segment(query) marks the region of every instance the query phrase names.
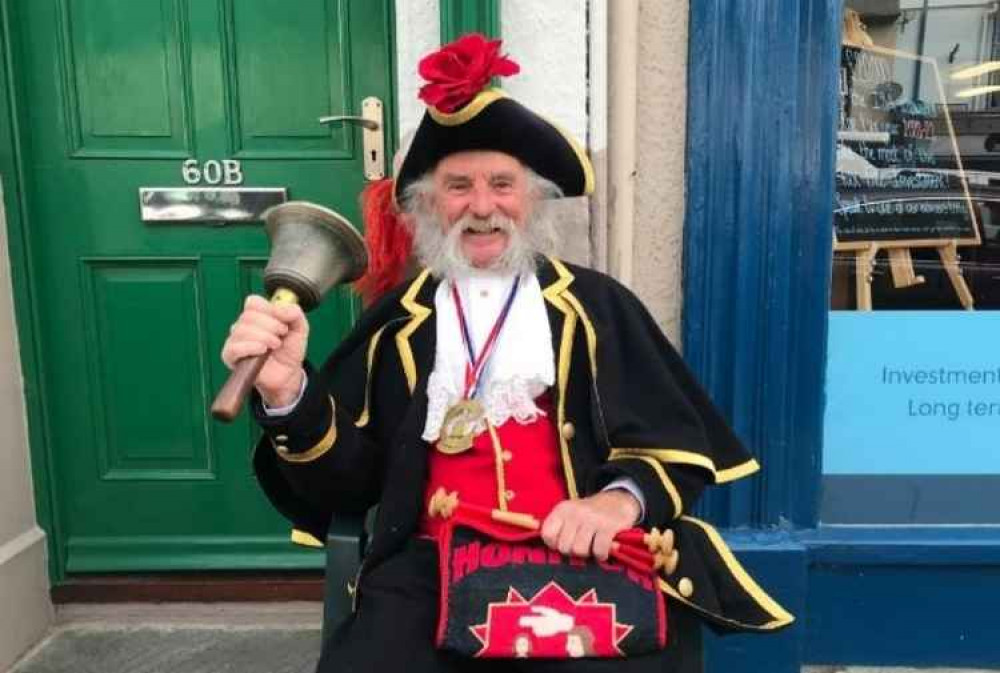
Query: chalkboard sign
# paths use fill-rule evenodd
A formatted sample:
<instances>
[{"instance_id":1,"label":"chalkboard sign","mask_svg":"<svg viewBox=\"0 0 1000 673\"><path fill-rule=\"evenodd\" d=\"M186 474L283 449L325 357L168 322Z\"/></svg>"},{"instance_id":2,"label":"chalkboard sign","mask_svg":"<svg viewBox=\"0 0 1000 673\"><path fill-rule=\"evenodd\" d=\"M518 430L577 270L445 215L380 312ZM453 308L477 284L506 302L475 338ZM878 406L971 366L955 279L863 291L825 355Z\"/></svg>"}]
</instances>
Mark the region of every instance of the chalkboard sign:
<instances>
[{"instance_id":1,"label":"chalkboard sign","mask_svg":"<svg viewBox=\"0 0 1000 673\"><path fill-rule=\"evenodd\" d=\"M858 249L877 241L882 248L939 246L952 241L964 246L980 243L976 218L946 104L945 100L935 60L881 47L844 45L841 52L840 95L834 225L835 247L840 250ZM929 80L920 73L929 73L934 90L915 98L900 81Z\"/></svg>"}]
</instances>

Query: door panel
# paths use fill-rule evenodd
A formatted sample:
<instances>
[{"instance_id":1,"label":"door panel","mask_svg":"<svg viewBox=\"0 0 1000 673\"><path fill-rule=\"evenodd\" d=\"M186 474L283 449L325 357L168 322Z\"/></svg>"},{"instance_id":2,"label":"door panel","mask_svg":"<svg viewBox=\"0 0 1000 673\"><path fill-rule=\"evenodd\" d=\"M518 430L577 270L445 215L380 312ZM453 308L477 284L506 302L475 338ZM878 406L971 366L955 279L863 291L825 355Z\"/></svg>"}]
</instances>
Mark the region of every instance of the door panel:
<instances>
[{"instance_id":1,"label":"door panel","mask_svg":"<svg viewBox=\"0 0 1000 673\"><path fill-rule=\"evenodd\" d=\"M217 463L211 430L202 409L211 393L209 389L204 308L201 300L204 290L196 260L115 260L85 261L84 304L86 359L90 366L89 414L94 422L100 480L163 480L214 479L218 476L213 466ZM135 405L135 392L149 389L148 381L156 381L155 396L142 406ZM146 351L176 354L170 359L143 357Z\"/></svg>"},{"instance_id":2,"label":"door panel","mask_svg":"<svg viewBox=\"0 0 1000 673\"><path fill-rule=\"evenodd\" d=\"M24 179L48 433L48 449L59 529L50 532L70 572L211 568L320 567L323 556L290 546L287 526L262 497L250 473L250 448L258 432L245 414L229 426L212 422L207 407L228 374L217 355L248 290L260 292L268 247L261 223L143 223L139 214L140 187L184 187L182 161L240 160L244 187L286 187L290 198L317 201L358 222L357 196L364 183L359 128L322 128L318 116L355 113L367 95L386 101L386 124L392 125L390 0L149 0L12 0ZM357 302L341 288L311 315L310 359L322 360L354 321Z\"/></svg>"},{"instance_id":3,"label":"door panel","mask_svg":"<svg viewBox=\"0 0 1000 673\"><path fill-rule=\"evenodd\" d=\"M139 157L151 152L180 157L190 153L188 78L182 55L185 42L180 0L123 3L118 0L59 0L58 49L62 57L68 128L72 138L72 154L81 157Z\"/></svg>"},{"instance_id":4,"label":"door panel","mask_svg":"<svg viewBox=\"0 0 1000 673\"><path fill-rule=\"evenodd\" d=\"M343 107L345 102L352 108L354 100L346 71L350 47L346 33L347 9L345 0L299 0L294 15L288 12L284 2L263 3L263 7L252 9L243 4L228 0L234 68L230 74L234 105L233 119L239 122L233 139L236 157L343 158L352 156L354 132L351 127L334 129L333 134L317 124L318 117Z\"/></svg>"}]
</instances>

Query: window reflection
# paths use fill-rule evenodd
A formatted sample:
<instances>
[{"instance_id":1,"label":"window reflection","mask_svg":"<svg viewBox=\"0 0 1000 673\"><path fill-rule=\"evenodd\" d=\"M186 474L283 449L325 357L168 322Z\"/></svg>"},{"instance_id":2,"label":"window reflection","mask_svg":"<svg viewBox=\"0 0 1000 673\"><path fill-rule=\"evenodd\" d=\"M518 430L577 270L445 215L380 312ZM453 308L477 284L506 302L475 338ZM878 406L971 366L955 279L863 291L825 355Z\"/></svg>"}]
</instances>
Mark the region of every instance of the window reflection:
<instances>
[{"instance_id":1,"label":"window reflection","mask_svg":"<svg viewBox=\"0 0 1000 673\"><path fill-rule=\"evenodd\" d=\"M969 0L847 0L840 58L840 90L837 146L833 276L827 364L821 520L827 524L879 525L1000 524L1000 453L995 448L1000 429L1000 363L995 340L1000 331L1000 130L1000 3Z\"/></svg>"},{"instance_id":2,"label":"window reflection","mask_svg":"<svg viewBox=\"0 0 1000 673\"><path fill-rule=\"evenodd\" d=\"M831 304L833 309L1000 309L1000 16L1000 3L951 0L849 0L846 6L841 64L841 107L838 134L834 277Z\"/></svg>"}]
</instances>

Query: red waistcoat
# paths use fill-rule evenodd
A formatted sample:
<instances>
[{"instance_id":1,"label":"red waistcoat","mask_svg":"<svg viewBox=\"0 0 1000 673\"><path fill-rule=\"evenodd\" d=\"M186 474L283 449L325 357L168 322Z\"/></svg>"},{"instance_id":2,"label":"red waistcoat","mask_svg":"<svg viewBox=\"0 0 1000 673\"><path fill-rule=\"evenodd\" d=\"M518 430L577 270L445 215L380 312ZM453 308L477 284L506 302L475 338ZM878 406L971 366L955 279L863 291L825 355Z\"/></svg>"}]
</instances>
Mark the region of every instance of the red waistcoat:
<instances>
[{"instance_id":1,"label":"red waistcoat","mask_svg":"<svg viewBox=\"0 0 1000 673\"><path fill-rule=\"evenodd\" d=\"M424 506L420 529L421 534L436 536L442 519L427 517L427 505L431 496L440 488L458 492L459 501L481 506L529 514L542 521L555 505L568 497L561 464L559 444L550 396L546 394L536 400L537 406L546 414L530 424L520 424L513 418L496 428L499 446L495 446L489 431L477 435L470 450L451 456L438 451L433 445L429 446L429 474L424 497Z\"/></svg>"}]
</instances>

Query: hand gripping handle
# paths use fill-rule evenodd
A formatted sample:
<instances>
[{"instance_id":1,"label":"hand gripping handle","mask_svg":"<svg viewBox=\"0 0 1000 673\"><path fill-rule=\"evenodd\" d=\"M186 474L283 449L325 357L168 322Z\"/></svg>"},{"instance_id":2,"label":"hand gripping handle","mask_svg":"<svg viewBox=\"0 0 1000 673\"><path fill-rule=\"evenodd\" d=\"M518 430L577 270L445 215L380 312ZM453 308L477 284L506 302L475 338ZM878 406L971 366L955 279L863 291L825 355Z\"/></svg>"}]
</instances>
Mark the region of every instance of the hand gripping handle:
<instances>
[{"instance_id":1,"label":"hand gripping handle","mask_svg":"<svg viewBox=\"0 0 1000 673\"><path fill-rule=\"evenodd\" d=\"M211 407L212 416L218 420L225 422L232 422L239 413L246 398L270 355L270 351L259 355L247 357L236 362L228 379L218 393ZM271 297L271 304L291 304L298 303L298 297L292 292L284 288L278 288Z\"/></svg>"}]
</instances>

